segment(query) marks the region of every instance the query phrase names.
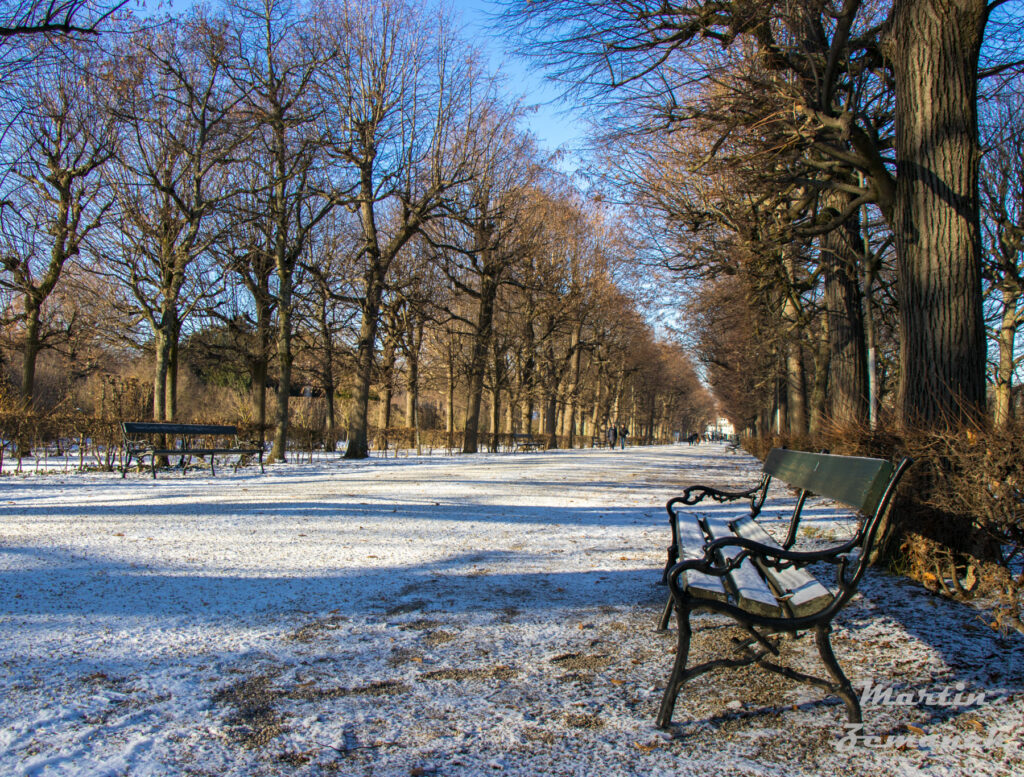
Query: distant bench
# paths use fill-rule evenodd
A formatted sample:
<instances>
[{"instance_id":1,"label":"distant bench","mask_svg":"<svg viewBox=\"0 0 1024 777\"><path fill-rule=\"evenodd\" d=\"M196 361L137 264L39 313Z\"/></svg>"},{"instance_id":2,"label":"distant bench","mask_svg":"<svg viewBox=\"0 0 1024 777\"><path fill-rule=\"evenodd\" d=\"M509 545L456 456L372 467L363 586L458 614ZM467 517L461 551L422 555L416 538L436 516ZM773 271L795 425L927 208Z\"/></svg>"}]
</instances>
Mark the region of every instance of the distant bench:
<instances>
[{"instance_id":1,"label":"distant bench","mask_svg":"<svg viewBox=\"0 0 1024 777\"><path fill-rule=\"evenodd\" d=\"M658 627L665 629L674 610L678 627L678 641L673 668L657 720L658 727L669 727L678 692L687 681L717 667L736 667L754 663L783 676L821 687L839 696L845 703L850 722L861 722L861 711L852 687L836 660L829 639L832 621L853 596L868 564L882 520L900 477L911 462L908 458L895 465L879 459L799 452L776 448L765 459L760 483L747 491L729 492L704 485L690 486L666 505L673 537L662 580L669 585L670 595ZM804 503L811 493L856 508L864 517L852 539L822 550L793 551ZM746 638L733 641L739 655L718 657L695 666L687 666L691 634L690 613L704 610L731 616L746 633ZM818 678L777 664L777 636L812 631L829 679ZM773 478L800 490L784 541L779 545L757 521ZM679 507L695 505L707 498L722 503L749 499L750 509L746 514L723 516L717 510L687 515ZM825 562L836 566L835 588L831 591L804 569L807 565Z\"/></svg>"},{"instance_id":2,"label":"distant bench","mask_svg":"<svg viewBox=\"0 0 1024 777\"><path fill-rule=\"evenodd\" d=\"M513 447L517 451L539 450L545 444L541 441L536 439L530 434L516 433L511 435Z\"/></svg>"},{"instance_id":3,"label":"distant bench","mask_svg":"<svg viewBox=\"0 0 1024 777\"><path fill-rule=\"evenodd\" d=\"M215 476L215 465L214 460L216 455L237 455L241 457L235 465L236 472L244 456L257 456L262 474L264 470L262 448L258 446L244 446L238 441L237 427L224 425L185 424L166 422L124 422L121 424L125 454L121 477L125 477L133 458L137 460L140 467L144 465L144 458L149 455L152 474L155 480L157 458L165 456L182 456L182 469L186 468L186 457L209 457L211 474ZM227 439L231 444L218 446L213 445L205 446L197 444L200 437Z\"/></svg>"}]
</instances>

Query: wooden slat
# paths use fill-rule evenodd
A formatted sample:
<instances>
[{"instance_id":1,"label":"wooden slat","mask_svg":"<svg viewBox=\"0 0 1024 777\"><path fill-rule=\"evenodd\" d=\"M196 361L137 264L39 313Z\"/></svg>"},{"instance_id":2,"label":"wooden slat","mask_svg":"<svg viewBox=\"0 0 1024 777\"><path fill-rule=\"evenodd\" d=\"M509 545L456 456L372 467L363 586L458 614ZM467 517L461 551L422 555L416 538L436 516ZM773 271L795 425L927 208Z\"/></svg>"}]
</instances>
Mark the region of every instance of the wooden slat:
<instances>
[{"instance_id":1,"label":"wooden slat","mask_svg":"<svg viewBox=\"0 0 1024 777\"><path fill-rule=\"evenodd\" d=\"M694 518L684 513L678 516L676 520L680 546L678 554L679 560L703 559L703 547L707 540ZM723 601L727 601L727 595L722 583L722 578L695 571L687 571L680 577L685 577L684 581L687 588L693 588L698 595Z\"/></svg>"},{"instance_id":2,"label":"wooden slat","mask_svg":"<svg viewBox=\"0 0 1024 777\"><path fill-rule=\"evenodd\" d=\"M779 571L767 565L758 565L769 584L780 597L786 597L786 605L798 616L816 613L829 604L833 598L832 593L807 571L791 568ZM778 544L770 534L753 519L746 517L735 524L733 530L735 534L765 545L778 548Z\"/></svg>"},{"instance_id":3,"label":"wooden slat","mask_svg":"<svg viewBox=\"0 0 1024 777\"><path fill-rule=\"evenodd\" d=\"M730 573L727 577L736 595L738 606L753 613L771 616L783 615L783 610L752 559L747 557L737 569ZM705 520L712 537L716 539L735 536L729 526L729 520L723 516L708 516ZM731 559L742 550L738 548L730 548L725 556Z\"/></svg>"},{"instance_id":4,"label":"wooden slat","mask_svg":"<svg viewBox=\"0 0 1024 777\"><path fill-rule=\"evenodd\" d=\"M866 515L872 515L877 507L895 468L890 462L880 459L819 454L775 448L770 452L764 463L764 472L790 485L859 509Z\"/></svg>"}]
</instances>

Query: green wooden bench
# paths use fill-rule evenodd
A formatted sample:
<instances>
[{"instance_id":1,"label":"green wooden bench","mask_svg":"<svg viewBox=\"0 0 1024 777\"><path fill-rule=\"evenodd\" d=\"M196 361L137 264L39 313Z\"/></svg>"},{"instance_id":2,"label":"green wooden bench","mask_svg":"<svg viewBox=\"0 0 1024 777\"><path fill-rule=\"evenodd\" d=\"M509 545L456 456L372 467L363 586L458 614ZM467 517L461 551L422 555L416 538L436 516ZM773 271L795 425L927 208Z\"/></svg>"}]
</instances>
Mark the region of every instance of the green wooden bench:
<instances>
[{"instance_id":1,"label":"green wooden bench","mask_svg":"<svg viewBox=\"0 0 1024 777\"><path fill-rule=\"evenodd\" d=\"M236 455L240 457L235 466L236 471L244 457L257 456L262 474L264 470L263 459L263 449L256 445L244 445L239 442L236 427L227 425L189 424L166 422L124 422L121 424L125 456L121 477L125 477L133 458L137 460L140 467L144 465L144 457L149 456L152 475L155 480L157 458L169 456L180 456L183 471L192 456L201 457L209 456L211 472L215 477L215 455ZM200 445L197 438L212 437L215 441L226 440L228 444L218 445Z\"/></svg>"},{"instance_id":2,"label":"green wooden bench","mask_svg":"<svg viewBox=\"0 0 1024 777\"><path fill-rule=\"evenodd\" d=\"M844 700L850 722L861 722L860 704L830 647L831 622L853 596L864 574L882 520L898 482L912 460L904 459L896 465L884 460L773 449L765 460L759 484L749 490L732 492L695 484L666 504L673 538L662 579L671 591L658 628L665 629L674 610L678 626L678 645L673 667L656 723L663 729L670 725L677 695L686 681L719 667L738 667L754 663L786 677L823 688ZM853 538L825 550L793 551L805 501L812 493L858 510L863 517ZM716 612L730 616L747 632L747 639L736 641L737 654L687 667L691 635L690 614L696 611ZM795 636L814 631L817 648L830 680L812 676L775 663L778 637L788 634ZM784 542L779 545L757 521L773 479L800 490ZM749 512L733 520L708 513L688 514L679 508L698 504L706 498L722 503L749 499ZM832 587L826 587L804 568L815 563L835 564L836 578Z\"/></svg>"}]
</instances>

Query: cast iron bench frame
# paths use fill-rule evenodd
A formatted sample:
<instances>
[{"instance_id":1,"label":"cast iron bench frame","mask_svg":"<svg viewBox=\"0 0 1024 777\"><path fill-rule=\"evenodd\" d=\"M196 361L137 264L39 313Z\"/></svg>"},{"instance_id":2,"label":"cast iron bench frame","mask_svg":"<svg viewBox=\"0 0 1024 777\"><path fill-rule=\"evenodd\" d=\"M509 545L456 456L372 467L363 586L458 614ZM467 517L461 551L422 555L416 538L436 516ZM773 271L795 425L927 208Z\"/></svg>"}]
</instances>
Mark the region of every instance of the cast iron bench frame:
<instances>
[{"instance_id":1,"label":"cast iron bench frame","mask_svg":"<svg viewBox=\"0 0 1024 777\"><path fill-rule=\"evenodd\" d=\"M544 443L534 438L532 434L518 433L513 433L511 436L512 443L516 451L540 450Z\"/></svg>"},{"instance_id":2,"label":"cast iron bench frame","mask_svg":"<svg viewBox=\"0 0 1024 777\"><path fill-rule=\"evenodd\" d=\"M662 580L671 590L658 627L665 630L674 608L677 617L678 641L674 664L657 719L659 728L669 728L678 692L687 681L718 667L738 667L755 663L772 672L828 690L844 701L850 723L861 723L861 706L834 655L829 638L832 620L853 597L869 563L879 527L900 479L913 460L905 458L895 465L885 460L793 451L776 448L766 458L758 486L742 492L729 492L703 485L692 485L666 504L673 536ZM817 551L792 551L805 501L812 493L855 508L864 516L851 540ZM687 668L691 634L690 613L703 610L730 615L748 633L746 640L734 640L739 656L719 658ZM780 545L754 520L763 507L772 478L800 489L785 541ZM813 629L819 654L831 681L793 670L768 659L778 656L777 638L785 634L796 636ZM727 522L704 515L683 524L677 505L694 506L707 497L721 503L750 499L750 514ZM832 592L803 569L820 561L836 565L837 589Z\"/></svg>"},{"instance_id":3,"label":"cast iron bench frame","mask_svg":"<svg viewBox=\"0 0 1024 777\"><path fill-rule=\"evenodd\" d=\"M237 437L237 427L225 425L189 424L166 422L121 422L125 454L122 475L124 479L133 458L136 458L140 467L144 466L144 456L150 456L152 476L156 479L156 460L162 456L181 456L182 470L187 469L186 457L197 456L210 458L211 475L215 476L215 455L258 456L260 471L264 474L263 451L261 447L242 447ZM194 438L202 436L229 437L235 444L229 447L202 447L194 444ZM150 438L158 434L163 439L176 439L179 444L155 444ZM236 472L241 462L241 458L234 468Z\"/></svg>"}]
</instances>

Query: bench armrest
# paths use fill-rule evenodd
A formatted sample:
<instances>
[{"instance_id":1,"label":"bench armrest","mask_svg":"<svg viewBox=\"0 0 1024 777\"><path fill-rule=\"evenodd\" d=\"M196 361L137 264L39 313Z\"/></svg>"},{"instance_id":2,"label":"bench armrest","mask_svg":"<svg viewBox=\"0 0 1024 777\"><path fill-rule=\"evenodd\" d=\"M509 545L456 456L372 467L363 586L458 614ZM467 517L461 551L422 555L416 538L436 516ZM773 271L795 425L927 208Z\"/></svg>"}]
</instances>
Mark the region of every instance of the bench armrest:
<instances>
[{"instance_id":1,"label":"bench armrest","mask_svg":"<svg viewBox=\"0 0 1024 777\"><path fill-rule=\"evenodd\" d=\"M704 546L705 557L714 555L723 549L732 547L741 549L739 556L751 557L764 562L770 566L801 566L822 561L828 561L847 554L859 545L856 537L839 545L812 551L796 551L773 545L768 545L743 537L721 537Z\"/></svg>"},{"instance_id":2,"label":"bench armrest","mask_svg":"<svg viewBox=\"0 0 1024 777\"><path fill-rule=\"evenodd\" d=\"M710 486L702 485L696 485L687 487L681 496L673 498L667 503L666 507L671 513L673 505L680 504L691 506L697 504L706 498L710 498L717 502L722 503L750 498L759 491L762 486L760 484L748 490L740 492L732 492L720 490Z\"/></svg>"},{"instance_id":3,"label":"bench armrest","mask_svg":"<svg viewBox=\"0 0 1024 777\"><path fill-rule=\"evenodd\" d=\"M666 576L669 587L677 590L679 574L690 570L721 577L738 568L745 559L751 558L768 566L780 569L791 567L801 568L810 564L823 561L835 562L858 546L856 538L840 545L814 551L794 551L775 546L763 544L743 537L724 537L703 545L703 558L693 558L680 561L669 569ZM727 548L737 548L741 551L735 555L719 556L720 551Z\"/></svg>"}]
</instances>

